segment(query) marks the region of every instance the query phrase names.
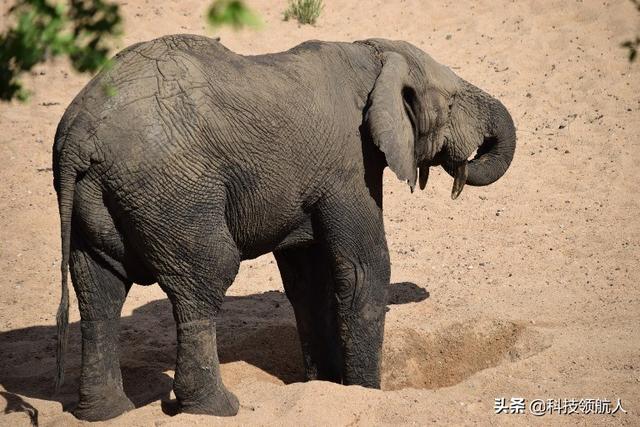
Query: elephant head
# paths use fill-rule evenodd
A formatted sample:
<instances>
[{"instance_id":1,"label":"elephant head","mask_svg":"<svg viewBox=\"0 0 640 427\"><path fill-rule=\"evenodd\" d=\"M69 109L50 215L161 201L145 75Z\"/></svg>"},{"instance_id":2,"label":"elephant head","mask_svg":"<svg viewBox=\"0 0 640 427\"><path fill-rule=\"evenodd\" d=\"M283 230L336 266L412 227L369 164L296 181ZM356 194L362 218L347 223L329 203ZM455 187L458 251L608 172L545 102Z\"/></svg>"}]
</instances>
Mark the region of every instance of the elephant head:
<instances>
[{"instance_id":1,"label":"elephant head","mask_svg":"<svg viewBox=\"0 0 640 427\"><path fill-rule=\"evenodd\" d=\"M421 50L405 42L373 39L361 42L373 47L382 63L382 67L369 98L369 105L365 118L373 141L385 155L388 165L400 180L407 181L412 191L419 176L420 189L425 187L430 166L441 165L454 179L452 198L457 198L466 183L475 186L490 185L505 173L513 158L516 142L515 128L511 116L500 101L454 74L450 69L438 63ZM475 151L473 160L468 160Z\"/></svg>"}]
</instances>

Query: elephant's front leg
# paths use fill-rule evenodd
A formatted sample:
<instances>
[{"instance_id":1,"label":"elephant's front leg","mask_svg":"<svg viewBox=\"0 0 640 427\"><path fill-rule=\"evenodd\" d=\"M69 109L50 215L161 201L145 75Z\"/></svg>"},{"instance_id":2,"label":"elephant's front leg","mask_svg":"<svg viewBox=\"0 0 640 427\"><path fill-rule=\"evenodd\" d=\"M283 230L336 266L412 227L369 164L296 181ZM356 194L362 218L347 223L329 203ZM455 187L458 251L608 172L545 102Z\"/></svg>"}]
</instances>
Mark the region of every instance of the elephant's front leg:
<instances>
[{"instance_id":1,"label":"elephant's front leg","mask_svg":"<svg viewBox=\"0 0 640 427\"><path fill-rule=\"evenodd\" d=\"M71 253L71 272L74 286L78 299L81 318L82 346L82 361L80 383L79 402L73 414L78 418L89 421L105 420L113 418L134 407L131 401L124 395L118 352L119 326L120 311L131 283L126 282L87 252L76 247Z\"/></svg>"},{"instance_id":2,"label":"elephant's front leg","mask_svg":"<svg viewBox=\"0 0 640 427\"><path fill-rule=\"evenodd\" d=\"M389 256L383 226L381 211L368 194L359 196L349 195L333 198L330 204L325 204L321 216L322 232L331 258L337 304L338 326L342 349L342 380L345 385L358 385L375 388L379 388L385 313L386 293L390 277Z\"/></svg>"},{"instance_id":3,"label":"elephant's front leg","mask_svg":"<svg viewBox=\"0 0 640 427\"><path fill-rule=\"evenodd\" d=\"M298 332L301 343L306 379L311 380L323 380L341 383L341 373L342 367L340 341L338 335L336 306L333 291L333 284L329 261L325 252L316 243L308 246L279 250L274 253L282 278L286 294L293 307L296 319Z\"/></svg>"},{"instance_id":4,"label":"elephant's front leg","mask_svg":"<svg viewBox=\"0 0 640 427\"><path fill-rule=\"evenodd\" d=\"M348 385L358 385L374 388L380 388L381 374L381 362L385 315L385 294L388 283L388 260L381 256L377 263L372 261L361 262L360 257L342 256L337 258L335 267L336 293L338 301L338 311L339 333L342 345L343 359L343 384Z\"/></svg>"}]
</instances>

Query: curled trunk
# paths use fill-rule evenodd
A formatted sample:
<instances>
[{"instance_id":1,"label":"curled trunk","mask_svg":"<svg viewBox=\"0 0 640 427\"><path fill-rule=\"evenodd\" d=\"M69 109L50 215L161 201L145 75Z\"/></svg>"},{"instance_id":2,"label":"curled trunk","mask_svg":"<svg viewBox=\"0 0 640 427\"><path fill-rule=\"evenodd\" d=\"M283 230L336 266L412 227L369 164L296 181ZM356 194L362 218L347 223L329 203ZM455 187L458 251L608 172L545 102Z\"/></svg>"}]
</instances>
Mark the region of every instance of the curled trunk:
<instances>
[{"instance_id":1,"label":"curled trunk","mask_svg":"<svg viewBox=\"0 0 640 427\"><path fill-rule=\"evenodd\" d=\"M516 143L516 135L514 123L509 113L502 103L492 98L489 102L489 114L487 118L487 132L473 159L460 165L450 162L443 164L444 169L453 177L460 180L462 175L466 175L465 183L474 186L485 186L491 184L503 176L513 159ZM459 190L454 192L458 194L462 189L459 183Z\"/></svg>"},{"instance_id":2,"label":"curled trunk","mask_svg":"<svg viewBox=\"0 0 640 427\"><path fill-rule=\"evenodd\" d=\"M467 184L474 186L483 186L491 184L503 176L510 164L514 155L516 143L516 135L514 123L510 115L504 106L499 101L495 100L491 106L491 113L489 117L489 135L478 148L477 153L473 160L468 162L468 169Z\"/></svg>"}]
</instances>

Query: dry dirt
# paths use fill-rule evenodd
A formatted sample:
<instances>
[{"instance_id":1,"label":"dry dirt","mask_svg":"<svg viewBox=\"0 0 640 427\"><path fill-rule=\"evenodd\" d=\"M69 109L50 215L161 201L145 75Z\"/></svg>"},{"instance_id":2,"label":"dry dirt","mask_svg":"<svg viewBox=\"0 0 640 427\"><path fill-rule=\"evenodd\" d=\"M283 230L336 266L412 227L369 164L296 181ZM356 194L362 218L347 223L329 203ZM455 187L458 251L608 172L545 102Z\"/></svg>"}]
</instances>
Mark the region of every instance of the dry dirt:
<instances>
[{"instance_id":1,"label":"dry dirt","mask_svg":"<svg viewBox=\"0 0 640 427\"><path fill-rule=\"evenodd\" d=\"M240 54L283 51L306 39L351 40L373 37L403 39L416 44L463 77L498 97L509 107L518 128L519 146L512 166L504 178L489 188L466 188L457 202L449 199L451 179L441 171L434 172L426 191L413 193L387 173L385 180L385 218L392 263L392 277L385 340L383 392L320 382L303 383L295 324L271 255L244 264L227 300L219 325L223 379L242 401L240 413L233 419L171 414L171 380L175 356L175 333L169 305L158 287L134 287L123 310L121 360L126 390L138 408L108 423L112 425L249 425L519 424L640 425L640 300L638 263L640 239L639 204L640 62L630 66L619 43L637 33L638 15L629 0L415 1L328 1L316 27L281 21L285 0L257 0L250 2L266 23L262 31L220 31L223 43ZM51 396L54 367L54 316L59 297L59 223L50 169L51 147L57 123L67 105L90 77L74 74L64 60L38 68L26 81L35 94L28 104L0 105L0 287L0 425L28 425L34 417L42 425L78 425L68 410L75 403L79 360L78 312L73 298L67 383L59 396ZM126 30L117 48L170 33L215 34L204 27L205 0L169 1L122 1ZM495 415L495 397L537 399L621 399L626 415Z\"/></svg>"}]
</instances>

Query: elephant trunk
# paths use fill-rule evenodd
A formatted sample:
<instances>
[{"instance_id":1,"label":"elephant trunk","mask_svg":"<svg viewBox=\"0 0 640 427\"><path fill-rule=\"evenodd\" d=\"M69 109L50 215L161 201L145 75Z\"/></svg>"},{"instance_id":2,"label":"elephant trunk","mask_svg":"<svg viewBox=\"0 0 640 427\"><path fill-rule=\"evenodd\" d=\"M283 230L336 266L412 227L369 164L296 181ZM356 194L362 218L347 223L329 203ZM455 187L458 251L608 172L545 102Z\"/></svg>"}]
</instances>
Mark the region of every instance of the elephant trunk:
<instances>
[{"instance_id":1,"label":"elephant trunk","mask_svg":"<svg viewBox=\"0 0 640 427\"><path fill-rule=\"evenodd\" d=\"M455 162L450 160L443 163L443 167L454 179L454 185L452 191L452 199L457 198L465 184L476 186L485 186L491 184L503 176L513 159L516 143L516 135L514 123L509 113L502 103L495 99L487 96L486 101L489 113L486 119L486 131L483 141L477 149L475 157L471 161Z\"/></svg>"},{"instance_id":2,"label":"elephant trunk","mask_svg":"<svg viewBox=\"0 0 640 427\"><path fill-rule=\"evenodd\" d=\"M516 135L514 123L509 113L502 103L492 98L491 103L488 131L489 136L484 138L484 140L478 148L477 153L473 160L468 162L466 183L473 186L483 186L491 184L503 176L510 164L514 155L516 143Z\"/></svg>"}]
</instances>

